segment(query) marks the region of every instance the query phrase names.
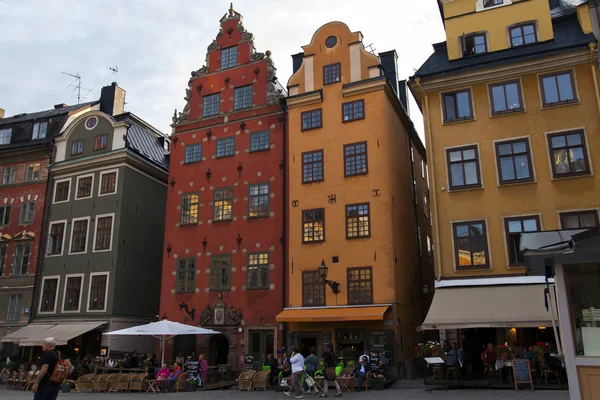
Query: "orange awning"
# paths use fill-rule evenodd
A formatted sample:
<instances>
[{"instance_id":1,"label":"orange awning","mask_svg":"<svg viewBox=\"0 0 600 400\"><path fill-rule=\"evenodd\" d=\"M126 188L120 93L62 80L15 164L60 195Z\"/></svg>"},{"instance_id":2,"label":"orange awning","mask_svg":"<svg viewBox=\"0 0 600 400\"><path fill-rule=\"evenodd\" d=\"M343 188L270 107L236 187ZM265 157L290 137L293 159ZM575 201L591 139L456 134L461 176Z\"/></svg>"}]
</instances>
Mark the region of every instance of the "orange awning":
<instances>
[{"instance_id":1,"label":"orange awning","mask_svg":"<svg viewBox=\"0 0 600 400\"><path fill-rule=\"evenodd\" d=\"M370 321L383 320L385 313L390 306L373 306L371 307L351 307L309 308L287 309L280 313L275 319L279 322L327 322L350 321Z\"/></svg>"}]
</instances>

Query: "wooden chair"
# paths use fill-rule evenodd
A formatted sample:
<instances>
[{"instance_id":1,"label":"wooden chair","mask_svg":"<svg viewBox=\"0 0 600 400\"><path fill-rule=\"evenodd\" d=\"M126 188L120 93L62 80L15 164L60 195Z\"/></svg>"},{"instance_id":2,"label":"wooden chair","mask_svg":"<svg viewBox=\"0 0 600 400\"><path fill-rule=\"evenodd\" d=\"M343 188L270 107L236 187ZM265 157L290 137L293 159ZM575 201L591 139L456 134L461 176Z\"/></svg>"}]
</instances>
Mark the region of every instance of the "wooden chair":
<instances>
[{"instance_id":1,"label":"wooden chair","mask_svg":"<svg viewBox=\"0 0 600 400\"><path fill-rule=\"evenodd\" d=\"M175 388L176 392L183 391L185 390L185 382L187 379L187 374L182 372L175 383Z\"/></svg>"},{"instance_id":2,"label":"wooden chair","mask_svg":"<svg viewBox=\"0 0 600 400\"><path fill-rule=\"evenodd\" d=\"M238 391L245 390L250 391L252 388L253 380L256 373L257 372L253 370L249 370L241 373L238 378Z\"/></svg>"},{"instance_id":3,"label":"wooden chair","mask_svg":"<svg viewBox=\"0 0 600 400\"><path fill-rule=\"evenodd\" d=\"M357 378L353 376L351 377L346 377L346 375L350 375L355 370L352 368L343 368L340 372L336 380L340 386L341 391L345 391L350 392L355 391L357 384Z\"/></svg>"},{"instance_id":4,"label":"wooden chair","mask_svg":"<svg viewBox=\"0 0 600 400\"><path fill-rule=\"evenodd\" d=\"M141 392L146 389L146 381L148 377L148 375L144 373L145 374L141 374L133 375L132 379L130 380L128 392L135 391Z\"/></svg>"},{"instance_id":5,"label":"wooden chair","mask_svg":"<svg viewBox=\"0 0 600 400\"><path fill-rule=\"evenodd\" d=\"M270 388L270 384L269 380L270 374L270 370L262 370L254 374L252 381L252 389L260 389L264 391L269 390Z\"/></svg>"},{"instance_id":6,"label":"wooden chair","mask_svg":"<svg viewBox=\"0 0 600 400\"><path fill-rule=\"evenodd\" d=\"M539 372L539 383L541 384L542 379L544 379L546 386L548 383L548 378L553 375L556 379L559 385L560 385L560 380L558 372L554 370L549 367L546 361L543 357L539 357L541 358L538 358Z\"/></svg>"},{"instance_id":7,"label":"wooden chair","mask_svg":"<svg viewBox=\"0 0 600 400\"><path fill-rule=\"evenodd\" d=\"M94 375L95 374L84 374L77 379L77 388L78 386L80 392L84 392L88 390L91 390L92 387L91 380Z\"/></svg>"},{"instance_id":8,"label":"wooden chair","mask_svg":"<svg viewBox=\"0 0 600 400\"><path fill-rule=\"evenodd\" d=\"M100 391L100 387L103 383L101 382L104 378L104 374L93 374L89 381L89 385L92 392L98 392Z\"/></svg>"},{"instance_id":9,"label":"wooden chair","mask_svg":"<svg viewBox=\"0 0 600 400\"><path fill-rule=\"evenodd\" d=\"M116 374L115 378L112 379L111 383L111 387L108 392L127 392L129 388L129 383L133 375L129 374Z\"/></svg>"}]
</instances>

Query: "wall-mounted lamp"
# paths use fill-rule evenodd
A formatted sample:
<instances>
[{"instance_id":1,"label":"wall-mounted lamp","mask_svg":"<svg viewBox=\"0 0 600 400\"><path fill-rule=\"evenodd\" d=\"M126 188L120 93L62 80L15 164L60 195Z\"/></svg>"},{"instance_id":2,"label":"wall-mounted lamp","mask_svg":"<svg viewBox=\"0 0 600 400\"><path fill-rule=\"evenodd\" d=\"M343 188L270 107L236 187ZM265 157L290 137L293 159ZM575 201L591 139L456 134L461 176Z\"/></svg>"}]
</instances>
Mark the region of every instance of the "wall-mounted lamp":
<instances>
[{"instance_id":1,"label":"wall-mounted lamp","mask_svg":"<svg viewBox=\"0 0 600 400\"><path fill-rule=\"evenodd\" d=\"M206 252L206 249L208 242L206 237L204 237L203 241L201 243L203 247L204 252Z\"/></svg>"},{"instance_id":2,"label":"wall-mounted lamp","mask_svg":"<svg viewBox=\"0 0 600 400\"><path fill-rule=\"evenodd\" d=\"M429 287L427 283L426 282L423 286L422 291L423 295L428 295L429 293Z\"/></svg>"},{"instance_id":3,"label":"wall-mounted lamp","mask_svg":"<svg viewBox=\"0 0 600 400\"><path fill-rule=\"evenodd\" d=\"M238 176L241 177L241 173L243 169L243 166L241 162L240 162L238 166L237 165Z\"/></svg>"},{"instance_id":4,"label":"wall-mounted lamp","mask_svg":"<svg viewBox=\"0 0 600 400\"><path fill-rule=\"evenodd\" d=\"M176 182L173 176L172 177L170 183L169 183L172 189L173 192L174 187Z\"/></svg>"},{"instance_id":5,"label":"wall-mounted lamp","mask_svg":"<svg viewBox=\"0 0 600 400\"><path fill-rule=\"evenodd\" d=\"M208 182L210 183L210 181L212 174L211 169L209 168L206 173L206 177Z\"/></svg>"},{"instance_id":6,"label":"wall-mounted lamp","mask_svg":"<svg viewBox=\"0 0 600 400\"><path fill-rule=\"evenodd\" d=\"M238 247L238 251L240 248L241 244L243 240L240 234L238 232L238 235L236 239L236 240Z\"/></svg>"},{"instance_id":7,"label":"wall-mounted lamp","mask_svg":"<svg viewBox=\"0 0 600 400\"><path fill-rule=\"evenodd\" d=\"M243 131L244 131L246 127L246 123L243 121L240 125L240 127L243 133Z\"/></svg>"},{"instance_id":8,"label":"wall-mounted lamp","mask_svg":"<svg viewBox=\"0 0 600 400\"><path fill-rule=\"evenodd\" d=\"M320 277L323 281L325 283L331 288L333 293L337 295L340 291L339 290L339 283L334 281L327 280L328 271L328 267L324 264L324 259L322 259L322 261L319 267L318 268L319 275Z\"/></svg>"},{"instance_id":9,"label":"wall-mounted lamp","mask_svg":"<svg viewBox=\"0 0 600 400\"><path fill-rule=\"evenodd\" d=\"M172 248L170 242L169 242L167 247L166 249L168 256L168 258L170 258L170 254L172 250Z\"/></svg>"}]
</instances>

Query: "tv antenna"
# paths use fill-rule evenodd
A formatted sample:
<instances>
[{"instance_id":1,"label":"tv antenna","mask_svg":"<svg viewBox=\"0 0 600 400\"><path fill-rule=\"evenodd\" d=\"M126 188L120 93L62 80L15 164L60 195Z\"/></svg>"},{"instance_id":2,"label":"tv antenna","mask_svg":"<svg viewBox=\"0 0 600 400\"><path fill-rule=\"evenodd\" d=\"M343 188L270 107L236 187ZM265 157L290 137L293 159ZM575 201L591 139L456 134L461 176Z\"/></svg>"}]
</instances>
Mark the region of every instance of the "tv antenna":
<instances>
[{"instance_id":1,"label":"tv antenna","mask_svg":"<svg viewBox=\"0 0 600 400\"><path fill-rule=\"evenodd\" d=\"M81 98L81 91L83 90L87 92L88 93L92 91L94 89L89 89L81 87L81 76L79 73L73 74L65 72L61 72L61 73L72 77L75 78L67 87L68 88L73 88L73 92L77 90L77 104L80 104Z\"/></svg>"},{"instance_id":2,"label":"tv antenna","mask_svg":"<svg viewBox=\"0 0 600 400\"><path fill-rule=\"evenodd\" d=\"M366 46L365 45L365 50L368 52L373 53L371 54L376 55L375 52L376 51L374 47L373 48L373 44L374 43L370 44Z\"/></svg>"},{"instance_id":3,"label":"tv antenna","mask_svg":"<svg viewBox=\"0 0 600 400\"><path fill-rule=\"evenodd\" d=\"M117 65L113 66L115 67L108 67L108 69L112 71L112 73L115 77L114 81L117 82L118 82L118 75L119 69Z\"/></svg>"}]
</instances>

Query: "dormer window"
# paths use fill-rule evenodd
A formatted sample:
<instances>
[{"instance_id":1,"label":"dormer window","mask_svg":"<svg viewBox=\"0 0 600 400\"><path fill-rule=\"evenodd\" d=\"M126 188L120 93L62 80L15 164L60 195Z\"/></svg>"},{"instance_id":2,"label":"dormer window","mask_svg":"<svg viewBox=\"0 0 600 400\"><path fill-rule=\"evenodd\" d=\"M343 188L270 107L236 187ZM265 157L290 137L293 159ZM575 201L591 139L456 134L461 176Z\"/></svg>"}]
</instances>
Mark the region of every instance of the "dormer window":
<instances>
[{"instance_id":1,"label":"dormer window","mask_svg":"<svg viewBox=\"0 0 600 400\"><path fill-rule=\"evenodd\" d=\"M99 135L95 137L94 144L94 150L102 150L107 148L107 135L105 134L101 135Z\"/></svg>"},{"instance_id":2,"label":"dormer window","mask_svg":"<svg viewBox=\"0 0 600 400\"><path fill-rule=\"evenodd\" d=\"M471 34L465 35L462 38L462 47L463 57L466 57L484 53L488 52L487 51L487 46L486 37L485 33L475 33Z\"/></svg>"},{"instance_id":3,"label":"dormer window","mask_svg":"<svg viewBox=\"0 0 600 400\"><path fill-rule=\"evenodd\" d=\"M232 68L237 65L237 46L232 46L234 47L225 48L221 50L221 70Z\"/></svg>"},{"instance_id":4,"label":"dormer window","mask_svg":"<svg viewBox=\"0 0 600 400\"><path fill-rule=\"evenodd\" d=\"M335 64L327 65L323 67L324 85L327 85L339 82L341 81L341 66L340 62Z\"/></svg>"},{"instance_id":5,"label":"dormer window","mask_svg":"<svg viewBox=\"0 0 600 400\"><path fill-rule=\"evenodd\" d=\"M484 0L484 7L486 8L495 6L502 5L504 0Z\"/></svg>"},{"instance_id":6,"label":"dormer window","mask_svg":"<svg viewBox=\"0 0 600 400\"><path fill-rule=\"evenodd\" d=\"M511 46L514 47L537 42L537 38L536 31L534 23L526 23L510 28L510 34Z\"/></svg>"},{"instance_id":7,"label":"dormer window","mask_svg":"<svg viewBox=\"0 0 600 400\"><path fill-rule=\"evenodd\" d=\"M72 143L71 155L79 155L83 153L83 147L84 143L83 140L77 140Z\"/></svg>"},{"instance_id":8,"label":"dormer window","mask_svg":"<svg viewBox=\"0 0 600 400\"><path fill-rule=\"evenodd\" d=\"M32 140L41 139L46 138L47 132L48 123L46 122L38 122L40 123L35 123L33 129Z\"/></svg>"},{"instance_id":9,"label":"dormer window","mask_svg":"<svg viewBox=\"0 0 600 400\"><path fill-rule=\"evenodd\" d=\"M11 131L13 131L9 128L7 129L0 129L0 145L10 144L11 136Z\"/></svg>"}]
</instances>

